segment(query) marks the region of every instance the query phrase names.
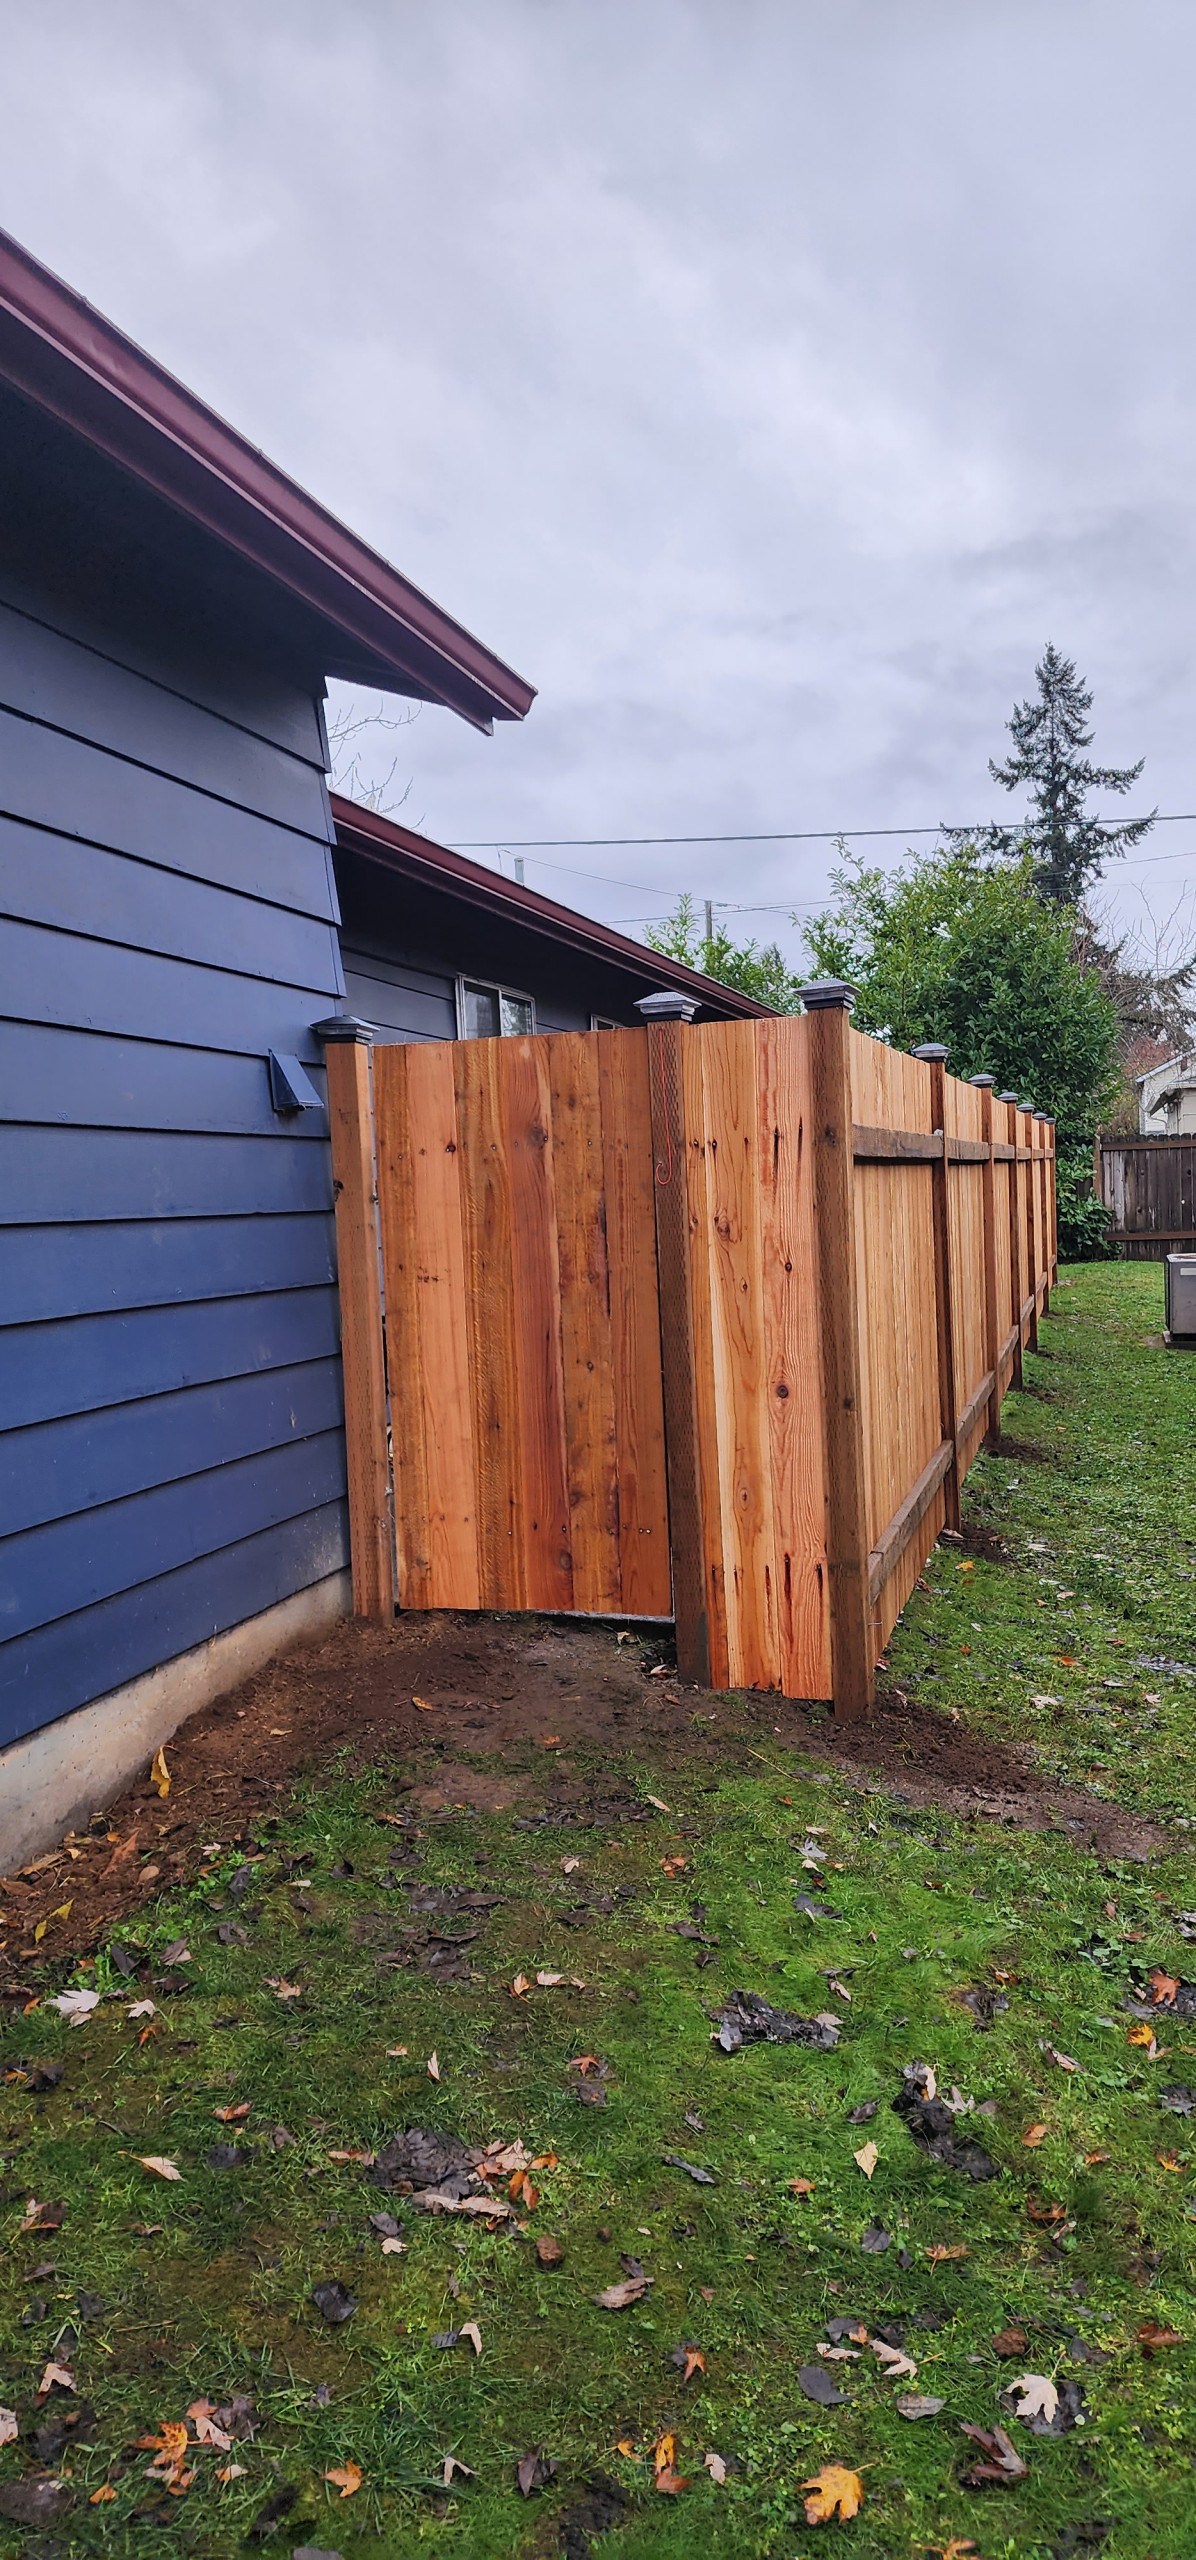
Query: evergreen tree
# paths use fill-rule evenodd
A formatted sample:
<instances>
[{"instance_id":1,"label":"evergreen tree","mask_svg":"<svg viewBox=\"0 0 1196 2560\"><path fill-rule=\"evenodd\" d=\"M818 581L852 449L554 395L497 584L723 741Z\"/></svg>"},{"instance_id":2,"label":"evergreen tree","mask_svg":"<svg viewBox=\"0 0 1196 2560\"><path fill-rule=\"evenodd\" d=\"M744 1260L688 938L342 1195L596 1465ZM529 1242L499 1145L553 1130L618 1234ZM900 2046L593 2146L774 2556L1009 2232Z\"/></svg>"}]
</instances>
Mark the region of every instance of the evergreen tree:
<instances>
[{"instance_id":1,"label":"evergreen tree","mask_svg":"<svg viewBox=\"0 0 1196 2560\"><path fill-rule=\"evenodd\" d=\"M1036 670L1037 697L1017 704L1008 725L1014 751L1002 764L990 759L991 777L1009 792L1026 782L1031 786L1031 811L1021 826L944 831L953 845L968 843L993 856L1032 856L1032 883L1039 898L1057 908L1078 906L1088 881L1108 859L1142 840L1154 822L1154 814L1117 826L1087 813L1087 794L1099 790L1123 796L1143 772L1144 758L1129 769L1099 768L1086 759L1094 732L1086 724L1093 696L1079 678L1074 664L1049 644Z\"/></svg>"}]
</instances>

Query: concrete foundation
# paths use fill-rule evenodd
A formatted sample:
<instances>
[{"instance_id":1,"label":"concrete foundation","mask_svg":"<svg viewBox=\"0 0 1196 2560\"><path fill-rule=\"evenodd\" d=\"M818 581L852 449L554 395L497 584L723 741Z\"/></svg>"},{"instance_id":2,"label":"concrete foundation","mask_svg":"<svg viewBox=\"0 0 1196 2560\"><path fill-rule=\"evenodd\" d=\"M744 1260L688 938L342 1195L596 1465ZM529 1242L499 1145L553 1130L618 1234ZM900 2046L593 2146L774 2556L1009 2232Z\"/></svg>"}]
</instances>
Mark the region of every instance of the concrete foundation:
<instances>
[{"instance_id":1,"label":"concrete foundation","mask_svg":"<svg viewBox=\"0 0 1196 2560\"><path fill-rule=\"evenodd\" d=\"M11 1873L58 1842L68 1830L85 1828L93 1812L106 1808L149 1763L157 1749L191 1716L250 1676L273 1657L352 1611L351 1575L346 1571L333 1575L7 1747L0 1754L0 1873Z\"/></svg>"}]
</instances>

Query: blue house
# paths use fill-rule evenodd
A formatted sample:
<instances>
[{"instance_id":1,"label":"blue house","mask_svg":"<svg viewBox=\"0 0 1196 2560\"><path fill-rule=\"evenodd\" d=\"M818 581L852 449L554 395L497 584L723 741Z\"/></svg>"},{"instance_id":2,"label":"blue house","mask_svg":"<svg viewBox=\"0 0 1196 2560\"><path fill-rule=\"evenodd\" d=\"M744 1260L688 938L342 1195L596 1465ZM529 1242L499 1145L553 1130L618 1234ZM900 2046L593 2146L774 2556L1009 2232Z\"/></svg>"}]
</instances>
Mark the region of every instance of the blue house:
<instances>
[{"instance_id":1,"label":"blue house","mask_svg":"<svg viewBox=\"0 0 1196 2560\"><path fill-rule=\"evenodd\" d=\"M331 1194L317 1021L344 1005L322 701L329 675L447 706L480 729L527 713L533 690L10 240L0 241L0 1220L0 1866L100 1806L192 1708L347 1603L347 1541Z\"/></svg>"},{"instance_id":2,"label":"blue house","mask_svg":"<svg viewBox=\"0 0 1196 2560\"><path fill-rule=\"evenodd\" d=\"M529 711L529 686L12 241L0 233L0 1767L0 1872L109 1801L188 1714L350 1605L333 1220L319 1022L340 1009L370 1016L382 1037L417 1038L634 1019L634 999L652 984L683 984L723 1014L761 1009L371 813L329 804L323 694L332 675L448 708L481 730ZM348 1008L336 876L347 903Z\"/></svg>"}]
</instances>

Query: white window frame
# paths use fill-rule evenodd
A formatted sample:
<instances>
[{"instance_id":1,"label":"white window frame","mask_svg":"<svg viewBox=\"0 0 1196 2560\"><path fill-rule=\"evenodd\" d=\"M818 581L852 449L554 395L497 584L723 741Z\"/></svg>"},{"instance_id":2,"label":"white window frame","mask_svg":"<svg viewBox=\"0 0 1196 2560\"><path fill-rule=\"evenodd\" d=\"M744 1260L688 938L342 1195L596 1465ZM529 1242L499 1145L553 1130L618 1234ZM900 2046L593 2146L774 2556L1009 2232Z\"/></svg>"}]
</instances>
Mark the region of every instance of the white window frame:
<instances>
[{"instance_id":1,"label":"white window frame","mask_svg":"<svg viewBox=\"0 0 1196 2560\"><path fill-rule=\"evenodd\" d=\"M613 1018L591 1012L589 1019L590 1032L627 1027Z\"/></svg>"},{"instance_id":2,"label":"white window frame","mask_svg":"<svg viewBox=\"0 0 1196 2560\"><path fill-rule=\"evenodd\" d=\"M459 973L455 982L457 1037L463 1039L470 1036L467 1031L465 1017L465 992L467 988L475 988L494 993L500 1000L504 997L531 1006L531 1030L533 1035L537 1029L535 999L530 993L505 983L489 981L476 977L471 973ZM528 1036L501 1032L497 1035L482 1036Z\"/></svg>"}]
</instances>

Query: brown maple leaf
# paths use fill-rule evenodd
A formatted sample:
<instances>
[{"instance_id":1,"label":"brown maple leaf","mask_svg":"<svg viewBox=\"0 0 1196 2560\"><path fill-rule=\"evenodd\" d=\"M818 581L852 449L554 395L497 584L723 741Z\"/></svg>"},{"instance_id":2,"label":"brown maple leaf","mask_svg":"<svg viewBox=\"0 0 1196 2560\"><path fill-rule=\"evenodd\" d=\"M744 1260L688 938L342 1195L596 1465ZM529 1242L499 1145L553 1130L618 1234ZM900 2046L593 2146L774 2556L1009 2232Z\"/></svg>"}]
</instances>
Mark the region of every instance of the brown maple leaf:
<instances>
[{"instance_id":1,"label":"brown maple leaf","mask_svg":"<svg viewBox=\"0 0 1196 2560\"><path fill-rule=\"evenodd\" d=\"M817 2474L801 2483L805 2499L805 2516L807 2523L818 2524L831 2520L837 2515L842 2520L850 2520L858 2513L864 2501L863 2484L858 2474L835 2462L824 2466Z\"/></svg>"}]
</instances>

